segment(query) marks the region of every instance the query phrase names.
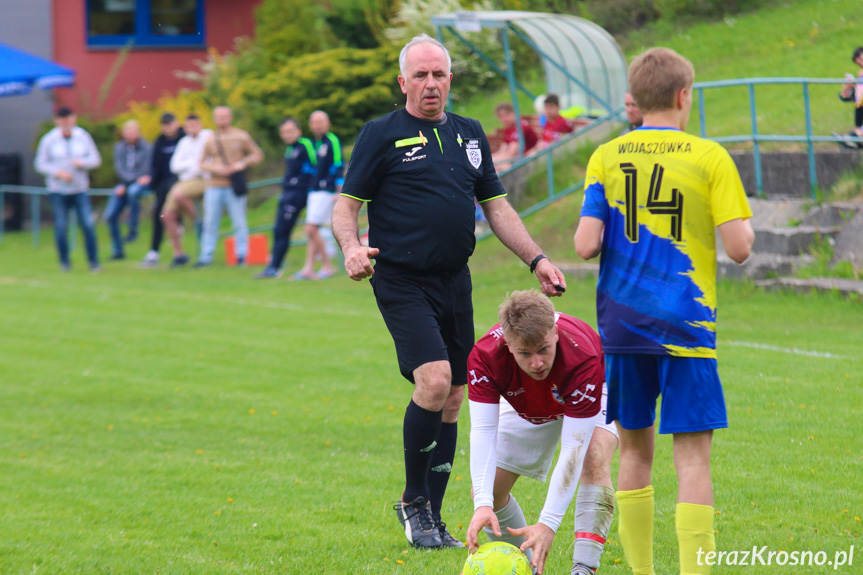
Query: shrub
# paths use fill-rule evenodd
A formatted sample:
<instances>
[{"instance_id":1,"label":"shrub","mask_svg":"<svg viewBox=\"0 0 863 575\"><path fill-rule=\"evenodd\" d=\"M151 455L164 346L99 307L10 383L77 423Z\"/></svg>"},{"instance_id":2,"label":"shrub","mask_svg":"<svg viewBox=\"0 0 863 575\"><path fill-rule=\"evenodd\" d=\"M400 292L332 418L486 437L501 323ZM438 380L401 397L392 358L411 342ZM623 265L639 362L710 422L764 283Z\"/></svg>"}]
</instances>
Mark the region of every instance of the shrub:
<instances>
[{"instance_id":1,"label":"shrub","mask_svg":"<svg viewBox=\"0 0 863 575\"><path fill-rule=\"evenodd\" d=\"M298 57L288 61L278 69L259 78L247 78L233 86L225 102L237 110L242 109L245 116L252 124L254 133L260 138L278 143L278 124L284 116L294 116L304 127L311 112L320 109L326 111L331 119L334 131L345 143L353 140L365 122L404 105L404 97L400 92L396 78L398 71L398 55L390 46L369 50L342 48Z\"/></svg>"}]
</instances>

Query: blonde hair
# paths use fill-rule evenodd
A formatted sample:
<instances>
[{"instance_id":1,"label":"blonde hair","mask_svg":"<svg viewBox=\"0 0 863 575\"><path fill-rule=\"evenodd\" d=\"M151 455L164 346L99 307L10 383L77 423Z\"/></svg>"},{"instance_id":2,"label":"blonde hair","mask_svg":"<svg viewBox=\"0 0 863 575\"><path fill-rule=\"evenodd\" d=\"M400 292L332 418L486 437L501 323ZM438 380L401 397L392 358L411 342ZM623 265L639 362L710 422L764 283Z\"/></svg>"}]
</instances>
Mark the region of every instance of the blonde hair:
<instances>
[{"instance_id":1,"label":"blonde hair","mask_svg":"<svg viewBox=\"0 0 863 575\"><path fill-rule=\"evenodd\" d=\"M692 87L694 79L694 69L690 61L673 50L666 48L651 48L634 59L629 69L629 90L642 113L658 112L675 108L675 100L680 90Z\"/></svg>"},{"instance_id":2,"label":"blonde hair","mask_svg":"<svg viewBox=\"0 0 863 575\"><path fill-rule=\"evenodd\" d=\"M525 290L510 293L498 309L498 315L505 339L510 343L517 341L528 344L536 344L542 341L554 327L554 307L550 300L537 290Z\"/></svg>"}]
</instances>

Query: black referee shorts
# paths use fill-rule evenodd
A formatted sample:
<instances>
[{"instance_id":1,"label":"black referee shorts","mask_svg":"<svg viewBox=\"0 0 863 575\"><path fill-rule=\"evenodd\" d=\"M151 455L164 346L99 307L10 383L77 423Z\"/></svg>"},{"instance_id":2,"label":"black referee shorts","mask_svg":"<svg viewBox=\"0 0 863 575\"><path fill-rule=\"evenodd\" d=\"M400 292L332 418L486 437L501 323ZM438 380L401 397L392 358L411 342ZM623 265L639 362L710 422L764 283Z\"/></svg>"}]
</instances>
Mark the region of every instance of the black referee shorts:
<instances>
[{"instance_id":1,"label":"black referee shorts","mask_svg":"<svg viewBox=\"0 0 863 575\"><path fill-rule=\"evenodd\" d=\"M405 378L414 383L413 371L423 364L435 361L450 361L453 385L465 385L467 380L467 358L474 344L474 329L471 276L467 266L458 272L430 275L420 274L382 266L379 262L370 281L373 288L379 309L395 343L400 372Z\"/></svg>"}]
</instances>

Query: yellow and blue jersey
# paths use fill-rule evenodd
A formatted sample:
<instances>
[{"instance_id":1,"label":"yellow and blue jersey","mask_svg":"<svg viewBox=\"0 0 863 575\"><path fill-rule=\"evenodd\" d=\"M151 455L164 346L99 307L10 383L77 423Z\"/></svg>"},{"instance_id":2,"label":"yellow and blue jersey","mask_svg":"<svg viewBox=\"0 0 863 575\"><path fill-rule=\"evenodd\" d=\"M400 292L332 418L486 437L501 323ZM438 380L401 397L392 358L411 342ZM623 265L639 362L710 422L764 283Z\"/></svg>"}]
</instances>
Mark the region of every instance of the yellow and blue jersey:
<instances>
[{"instance_id":1,"label":"yellow and blue jersey","mask_svg":"<svg viewBox=\"0 0 863 575\"><path fill-rule=\"evenodd\" d=\"M598 320L604 352L623 354L651 354L715 358L716 284L716 226L735 219L746 219L752 216L737 169L727 151L718 144L672 129L642 127L603 145L593 154L588 165L585 194L581 215L603 220L604 230L597 295Z\"/></svg>"}]
</instances>

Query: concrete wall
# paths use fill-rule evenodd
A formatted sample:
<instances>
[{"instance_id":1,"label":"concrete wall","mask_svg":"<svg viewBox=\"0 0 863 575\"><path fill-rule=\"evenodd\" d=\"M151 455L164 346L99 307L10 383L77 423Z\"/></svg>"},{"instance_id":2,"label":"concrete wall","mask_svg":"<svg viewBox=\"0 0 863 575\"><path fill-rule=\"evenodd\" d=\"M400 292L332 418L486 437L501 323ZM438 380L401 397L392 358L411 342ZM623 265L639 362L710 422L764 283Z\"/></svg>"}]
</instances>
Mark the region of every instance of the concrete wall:
<instances>
[{"instance_id":1,"label":"concrete wall","mask_svg":"<svg viewBox=\"0 0 863 575\"><path fill-rule=\"evenodd\" d=\"M33 147L38 125L43 121L51 117L53 106L52 92L37 89L25 96L9 96L0 98L0 153L18 153L22 155L24 181L28 184L41 185L42 179L36 175L32 167L33 159ZM51 0L0 0L0 41L20 49L48 59L52 58Z\"/></svg>"},{"instance_id":2,"label":"concrete wall","mask_svg":"<svg viewBox=\"0 0 863 575\"><path fill-rule=\"evenodd\" d=\"M806 152L772 152L761 154L763 191L767 198L778 197L811 198L811 193L808 156ZM853 150L825 150L816 152L816 168L818 184L821 190L826 192L834 185L842 174L860 166L863 151ZM753 152L731 152L740 173L747 195L757 195Z\"/></svg>"}]
</instances>

